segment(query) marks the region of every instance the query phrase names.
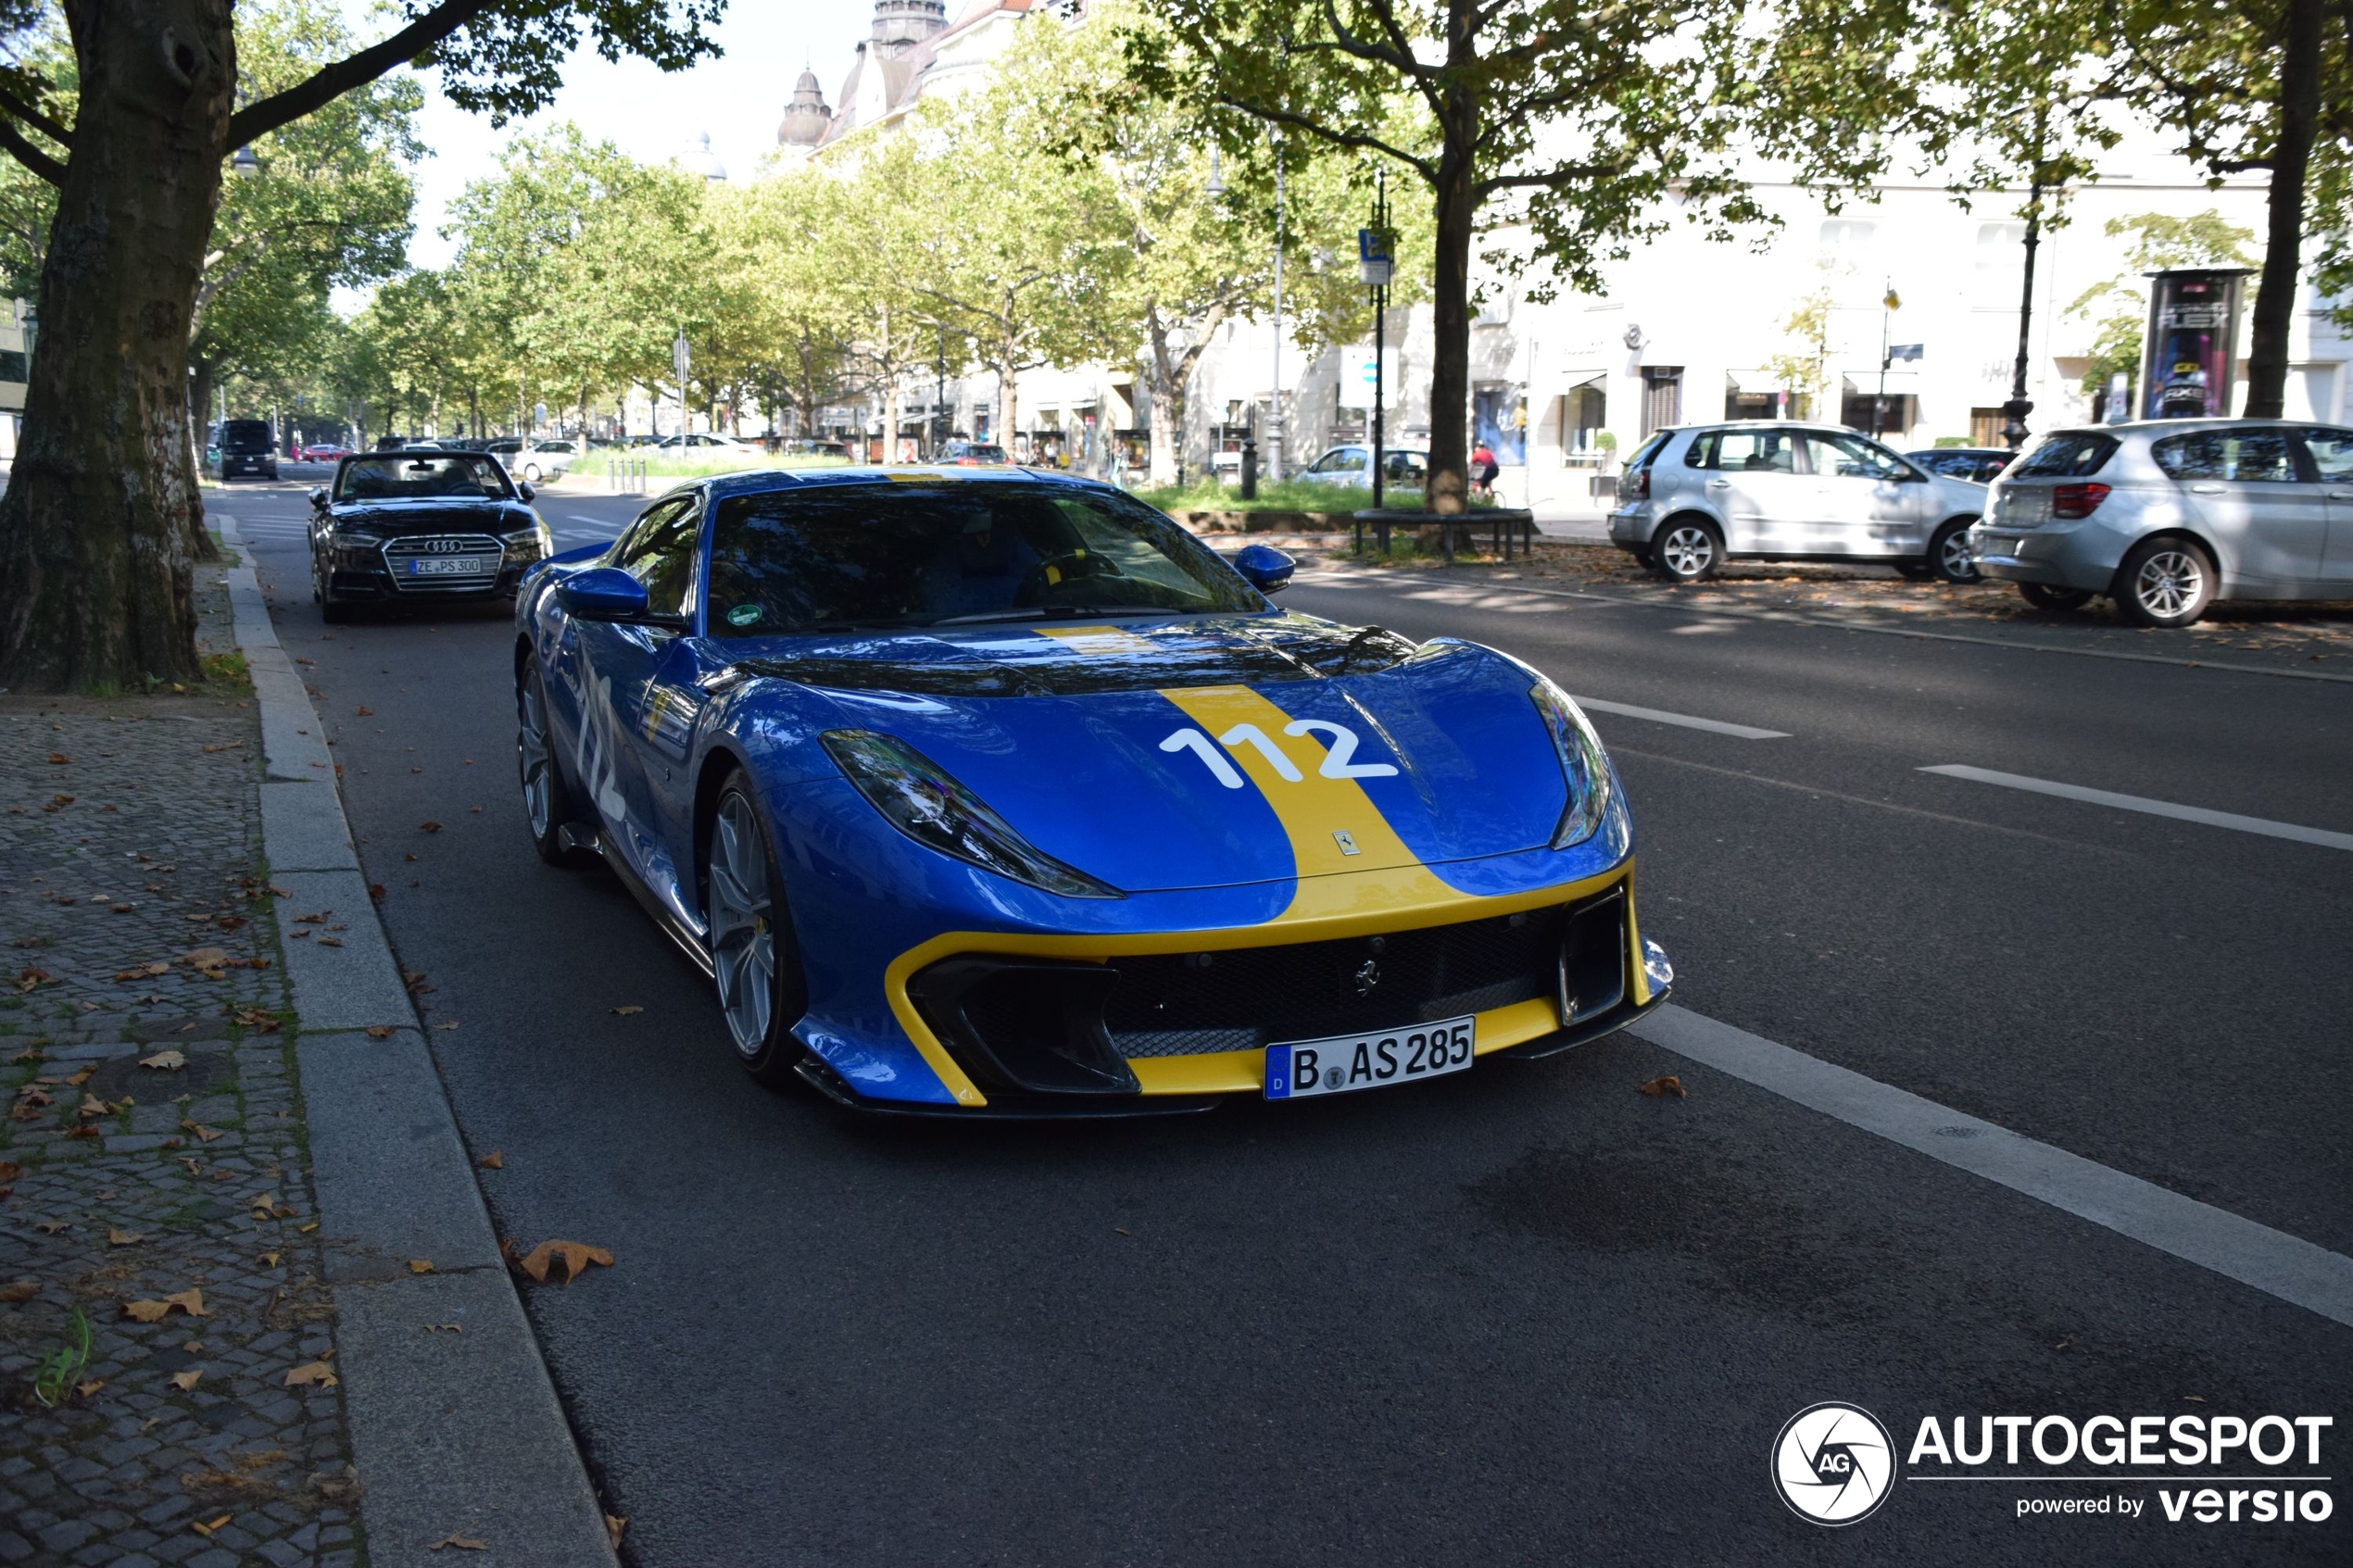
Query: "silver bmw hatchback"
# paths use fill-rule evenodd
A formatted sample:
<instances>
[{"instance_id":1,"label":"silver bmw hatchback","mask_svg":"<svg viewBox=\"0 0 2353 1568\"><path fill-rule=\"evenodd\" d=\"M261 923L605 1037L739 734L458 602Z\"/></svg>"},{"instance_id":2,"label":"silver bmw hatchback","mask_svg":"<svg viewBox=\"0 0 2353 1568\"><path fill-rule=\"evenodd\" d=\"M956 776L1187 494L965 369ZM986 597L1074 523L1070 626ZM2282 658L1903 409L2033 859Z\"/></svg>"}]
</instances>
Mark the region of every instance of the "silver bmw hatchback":
<instances>
[{"instance_id":1,"label":"silver bmw hatchback","mask_svg":"<svg viewBox=\"0 0 2353 1568\"><path fill-rule=\"evenodd\" d=\"M1984 575L2018 583L2028 600L2045 608L2074 608L2096 595L2109 596L2125 620L2147 627L2190 626L2218 599L2353 599L2353 430L2292 421L2173 420L2054 432L1995 480L1984 517L1968 541Z\"/></svg>"},{"instance_id":2,"label":"silver bmw hatchback","mask_svg":"<svg viewBox=\"0 0 2353 1568\"><path fill-rule=\"evenodd\" d=\"M1979 574L1965 537L1985 504L1986 486L1931 473L1856 431L1838 426L1743 421L1662 430L1644 442L1629 459L1620 485L1621 504L1607 521L1612 541L1666 577L1689 583L1711 576L1726 558L1876 560L1915 578L1973 583Z\"/></svg>"}]
</instances>

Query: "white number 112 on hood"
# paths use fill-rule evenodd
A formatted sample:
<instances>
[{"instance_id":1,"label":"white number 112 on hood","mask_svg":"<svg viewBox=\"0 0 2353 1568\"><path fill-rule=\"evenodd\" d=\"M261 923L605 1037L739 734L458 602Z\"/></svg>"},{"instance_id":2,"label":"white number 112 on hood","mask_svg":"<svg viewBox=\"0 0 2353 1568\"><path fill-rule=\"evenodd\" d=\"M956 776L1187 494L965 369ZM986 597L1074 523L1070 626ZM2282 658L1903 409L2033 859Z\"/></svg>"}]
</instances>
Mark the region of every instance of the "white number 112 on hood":
<instances>
[{"instance_id":1,"label":"white number 112 on hood","mask_svg":"<svg viewBox=\"0 0 2353 1568\"><path fill-rule=\"evenodd\" d=\"M1292 737L1315 734L1327 737L1327 748L1317 772L1324 778L1347 779L1395 776L1400 770L1387 762L1353 762L1360 739L1350 727L1327 720L1305 719L1289 722L1282 733ZM1160 750L1170 753L1189 750L1199 757L1220 784L1231 790L1244 787L1244 777L1202 731L1189 726L1174 732L1158 743ZM1303 776L1289 755L1257 725L1243 722L1229 729L1217 739L1226 747L1238 749L1245 744L1254 748L1280 778L1288 782L1302 782Z\"/></svg>"}]
</instances>

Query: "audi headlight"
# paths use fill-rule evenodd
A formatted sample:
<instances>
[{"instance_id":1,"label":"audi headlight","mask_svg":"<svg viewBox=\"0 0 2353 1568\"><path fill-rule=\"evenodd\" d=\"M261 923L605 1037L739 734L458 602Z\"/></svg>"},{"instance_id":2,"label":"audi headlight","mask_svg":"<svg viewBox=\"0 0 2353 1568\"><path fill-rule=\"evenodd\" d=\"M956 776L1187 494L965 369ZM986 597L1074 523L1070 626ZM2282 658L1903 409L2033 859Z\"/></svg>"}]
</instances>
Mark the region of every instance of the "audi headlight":
<instances>
[{"instance_id":1,"label":"audi headlight","mask_svg":"<svg viewBox=\"0 0 2353 1568\"><path fill-rule=\"evenodd\" d=\"M1550 680L1541 680L1529 691L1552 736L1567 787L1567 801L1549 846L1556 850L1583 842L1596 832L1606 815L1612 794L1611 773L1604 748L1591 724L1572 698Z\"/></svg>"},{"instance_id":2,"label":"audi headlight","mask_svg":"<svg viewBox=\"0 0 2353 1568\"><path fill-rule=\"evenodd\" d=\"M509 533L502 535L503 542L510 546L536 546L538 558L545 558L553 554L551 533L541 521L529 528Z\"/></svg>"},{"instance_id":3,"label":"audi headlight","mask_svg":"<svg viewBox=\"0 0 2353 1568\"><path fill-rule=\"evenodd\" d=\"M928 847L1026 884L1069 897L1120 898L1126 895L1036 848L977 797L915 749L893 737L864 730L837 730L821 734L822 743L850 782L901 833Z\"/></svg>"},{"instance_id":4,"label":"audi headlight","mask_svg":"<svg viewBox=\"0 0 2353 1568\"><path fill-rule=\"evenodd\" d=\"M361 529L346 527L333 530L331 536L335 543L364 547L380 546L385 536Z\"/></svg>"}]
</instances>

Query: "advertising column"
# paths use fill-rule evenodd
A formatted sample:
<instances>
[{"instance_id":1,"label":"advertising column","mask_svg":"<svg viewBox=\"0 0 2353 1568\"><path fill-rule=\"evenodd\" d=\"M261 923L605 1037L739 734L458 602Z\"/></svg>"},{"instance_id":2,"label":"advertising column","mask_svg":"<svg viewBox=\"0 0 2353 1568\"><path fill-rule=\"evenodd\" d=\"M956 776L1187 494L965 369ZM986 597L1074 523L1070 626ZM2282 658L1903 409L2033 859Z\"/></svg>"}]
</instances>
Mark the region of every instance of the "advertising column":
<instances>
[{"instance_id":1,"label":"advertising column","mask_svg":"<svg viewBox=\"0 0 2353 1568\"><path fill-rule=\"evenodd\" d=\"M2246 270L2169 270L2148 274L2152 282L2149 323L2145 338L2137 406L2141 419L2228 417L2237 356L2238 325L2242 313Z\"/></svg>"}]
</instances>

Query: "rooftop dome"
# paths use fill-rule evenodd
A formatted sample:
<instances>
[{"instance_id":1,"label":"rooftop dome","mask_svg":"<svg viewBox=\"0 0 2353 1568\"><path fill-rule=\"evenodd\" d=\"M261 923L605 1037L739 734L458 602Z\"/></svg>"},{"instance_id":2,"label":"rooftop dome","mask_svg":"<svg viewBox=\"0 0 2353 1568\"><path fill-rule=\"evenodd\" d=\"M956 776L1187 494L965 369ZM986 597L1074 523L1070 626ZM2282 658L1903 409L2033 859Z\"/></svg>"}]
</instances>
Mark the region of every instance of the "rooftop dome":
<instances>
[{"instance_id":1,"label":"rooftop dome","mask_svg":"<svg viewBox=\"0 0 2353 1568\"><path fill-rule=\"evenodd\" d=\"M833 112L824 104L821 85L813 71L805 69L799 78L777 133L779 145L814 146L822 138Z\"/></svg>"},{"instance_id":2,"label":"rooftop dome","mask_svg":"<svg viewBox=\"0 0 2353 1568\"><path fill-rule=\"evenodd\" d=\"M674 161L688 172L699 174L709 182L724 182L727 177L725 168L712 150L710 134L705 131L690 140Z\"/></svg>"},{"instance_id":3,"label":"rooftop dome","mask_svg":"<svg viewBox=\"0 0 2353 1568\"><path fill-rule=\"evenodd\" d=\"M947 29L945 0L876 0L872 33L873 42L886 54L897 55Z\"/></svg>"}]
</instances>

